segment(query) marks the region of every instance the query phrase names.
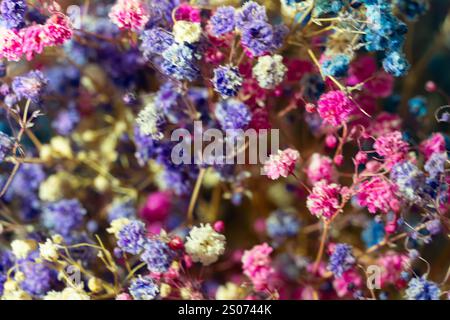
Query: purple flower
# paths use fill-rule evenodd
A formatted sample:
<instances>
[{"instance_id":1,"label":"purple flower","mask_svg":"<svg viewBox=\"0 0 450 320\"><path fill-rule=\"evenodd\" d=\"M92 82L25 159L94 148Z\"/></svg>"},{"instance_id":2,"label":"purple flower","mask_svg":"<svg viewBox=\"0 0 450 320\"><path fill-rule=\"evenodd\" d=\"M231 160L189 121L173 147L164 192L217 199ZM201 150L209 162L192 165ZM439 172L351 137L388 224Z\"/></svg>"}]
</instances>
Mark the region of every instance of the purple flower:
<instances>
[{"instance_id":1,"label":"purple flower","mask_svg":"<svg viewBox=\"0 0 450 320\"><path fill-rule=\"evenodd\" d=\"M236 24L241 30L249 24L258 21L265 22L268 20L266 11L265 7L260 5L254 1L250 1L245 3L242 7L236 14L235 21L236 19Z\"/></svg>"},{"instance_id":2,"label":"purple flower","mask_svg":"<svg viewBox=\"0 0 450 320\"><path fill-rule=\"evenodd\" d=\"M172 77L179 80L185 80L192 81L196 79L200 73L198 63L199 56L192 47L184 44L173 43L172 45L165 50L162 54L164 59L161 65L161 69L167 76Z\"/></svg>"},{"instance_id":3,"label":"purple flower","mask_svg":"<svg viewBox=\"0 0 450 320\"><path fill-rule=\"evenodd\" d=\"M228 130L245 129L251 120L251 114L247 106L243 103L236 99L229 99L219 102L216 107L215 115L223 130Z\"/></svg>"},{"instance_id":4,"label":"purple flower","mask_svg":"<svg viewBox=\"0 0 450 320\"><path fill-rule=\"evenodd\" d=\"M22 76L15 77L12 83L12 89L19 99L28 99L35 103L38 103L44 90L46 87L48 81L40 70L33 70Z\"/></svg>"},{"instance_id":5,"label":"purple flower","mask_svg":"<svg viewBox=\"0 0 450 320\"><path fill-rule=\"evenodd\" d=\"M152 300L156 298L159 294L159 290L158 286L154 281L154 280L149 277L144 277L140 276L137 278L133 279L130 285L129 290L130 294L132 295L135 300Z\"/></svg>"},{"instance_id":6,"label":"purple flower","mask_svg":"<svg viewBox=\"0 0 450 320\"><path fill-rule=\"evenodd\" d=\"M64 236L69 234L73 231L81 227L83 222L83 219L86 213L86 211L82 206L80 202L76 199L64 199L59 201L51 203L44 208L43 214L42 218L44 226L49 229Z\"/></svg>"},{"instance_id":7,"label":"purple flower","mask_svg":"<svg viewBox=\"0 0 450 320\"><path fill-rule=\"evenodd\" d=\"M25 275L25 279L21 282L21 286L23 290L32 295L37 296L45 295L44 294L51 289L52 283L55 279L55 275L54 271L42 263L37 263L32 259L27 259L19 262L19 270Z\"/></svg>"},{"instance_id":8,"label":"purple flower","mask_svg":"<svg viewBox=\"0 0 450 320\"><path fill-rule=\"evenodd\" d=\"M110 222L116 219L123 218L133 219L136 215L136 211L134 202L131 200L120 200L114 202L111 208L108 212L108 221Z\"/></svg>"},{"instance_id":9,"label":"purple flower","mask_svg":"<svg viewBox=\"0 0 450 320\"><path fill-rule=\"evenodd\" d=\"M274 34L273 27L269 23L262 21L257 21L245 26L242 32L242 37L241 41L244 46L255 56L260 56L268 52L272 51L274 44Z\"/></svg>"},{"instance_id":10,"label":"purple flower","mask_svg":"<svg viewBox=\"0 0 450 320\"><path fill-rule=\"evenodd\" d=\"M25 24L24 17L25 19L25 14L27 10L27 5L26 1L22 0L3 0L0 5L0 23L4 25L7 29L17 29L22 28Z\"/></svg>"},{"instance_id":11,"label":"purple flower","mask_svg":"<svg viewBox=\"0 0 450 320\"><path fill-rule=\"evenodd\" d=\"M343 273L351 268L354 264L356 260L352 252L352 247L347 244L336 244L333 252L330 257L329 263L327 268L337 277L341 277Z\"/></svg>"},{"instance_id":12,"label":"purple flower","mask_svg":"<svg viewBox=\"0 0 450 320\"><path fill-rule=\"evenodd\" d=\"M219 7L211 18L210 21L212 28L213 35L218 36L228 33L233 31L235 27L235 11L234 7L230 6L222 6L224 7Z\"/></svg>"},{"instance_id":13,"label":"purple flower","mask_svg":"<svg viewBox=\"0 0 450 320\"><path fill-rule=\"evenodd\" d=\"M136 254L140 253L143 247L146 242L146 232L145 223L135 220L126 225L119 231L118 236L117 244L120 249L125 252L132 254Z\"/></svg>"},{"instance_id":14,"label":"purple flower","mask_svg":"<svg viewBox=\"0 0 450 320\"><path fill-rule=\"evenodd\" d=\"M169 247L166 243L159 240L149 240L144 246L144 250L141 256L141 260L147 264L148 269L152 272L162 273L166 272L169 268L171 264L174 257L174 253Z\"/></svg>"},{"instance_id":15,"label":"purple flower","mask_svg":"<svg viewBox=\"0 0 450 320\"><path fill-rule=\"evenodd\" d=\"M220 93L223 98L232 97L236 96L242 85L243 79L239 72L238 67L226 66L218 66L214 71L214 76L212 80L215 90Z\"/></svg>"},{"instance_id":16,"label":"purple flower","mask_svg":"<svg viewBox=\"0 0 450 320\"><path fill-rule=\"evenodd\" d=\"M168 48L174 43L174 38L172 34L161 28L155 28L143 31L140 37L142 42L140 46L140 50L142 51L144 55L147 59L154 54L160 54Z\"/></svg>"},{"instance_id":17,"label":"purple flower","mask_svg":"<svg viewBox=\"0 0 450 320\"><path fill-rule=\"evenodd\" d=\"M69 135L75 128L79 122L80 120L80 116L78 112L75 108L68 108L70 109L60 111L57 115L55 119L52 123L52 127L55 129L58 134L65 136Z\"/></svg>"},{"instance_id":18,"label":"purple flower","mask_svg":"<svg viewBox=\"0 0 450 320\"><path fill-rule=\"evenodd\" d=\"M440 295L441 291L437 284L433 282L426 280L424 276L420 278L412 278L408 284L408 288L406 290L406 297L410 300L439 300Z\"/></svg>"}]
</instances>

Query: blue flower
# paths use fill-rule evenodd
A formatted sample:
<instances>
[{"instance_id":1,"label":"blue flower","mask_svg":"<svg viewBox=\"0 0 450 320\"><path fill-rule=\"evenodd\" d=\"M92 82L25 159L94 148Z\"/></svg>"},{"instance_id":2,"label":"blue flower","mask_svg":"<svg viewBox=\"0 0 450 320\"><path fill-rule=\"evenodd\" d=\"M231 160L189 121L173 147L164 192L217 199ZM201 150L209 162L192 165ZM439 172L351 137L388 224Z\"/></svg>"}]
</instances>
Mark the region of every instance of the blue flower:
<instances>
[{"instance_id":1,"label":"blue flower","mask_svg":"<svg viewBox=\"0 0 450 320\"><path fill-rule=\"evenodd\" d=\"M330 257L329 263L327 269L333 273L337 277L341 277L344 272L348 270L353 266L356 261L355 257L353 255L351 246L347 244L336 244L333 252Z\"/></svg>"},{"instance_id":2,"label":"blue flower","mask_svg":"<svg viewBox=\"0 0 450 320\"><path fill-rule=\"evenodd\" d=\"M223 130L228 130L245 129L251 121L251 114L247 106L243 103L238 100L234 99L228 99L218 103L215 110L215 115Z\"/></svg>"},{"instance_id":3,"label":"blue flower","mask_svg":"<svg viewBox=\"0 0 450 320\"><path fill-rule=\"evenodd\" d=\"M243 79L239 72L238 67L226 66L218 66L214 71L214 76L212 80L215 90L220 93L223 98L232 97L236 96L242 85Z\"/></svg>"},{"instance_id":4,"label":"blue flower","mask_svg":"<svg viewBox=\"0 0 450 320\"><path fill-rule=\"evenodd\" d=\"M81 227L83 223L83 221L86 211L78 200L74 199L66 200L68 199L64 199L59 201L48 204L44 209L42 218L44 226L49 229L64 236Z\"/></svg>"},{"instance_id":5,"label":"blue flower","mask_svg":"<svg viewBox=\"0 0 450 320\"><path fill-rule=\"evenodd\" d=\"M37 70L33 70L22 76L16 76L12 82L12 88L14 92L19 99L28 99L35 103L40 103L41 96L46 87L48 80L41 71Z\"/></svg>"},{"instance_id":6,"label":"blue flower","mask_svg":"<svg viewBox=\"0 0 450 320\"><path fill-rule=\"evenodd\" d=\"M145 224L140 221L134 220L124 226L119 232L117 238L117 245L121 250L131 254L138 254L142 251L143 247L146 242L147 238L146 237L146 233Z\"/></svg>"},{"instance_id":7,"label":"blue flower","mask_svg":"<svg viewBox=\"0 0 450 320\"><path fill-rule=\"evenodd\" d=\"M26 1L22 0L3 0L0 5L0 24L3 24L6 28L11 29L19 29L25 26L25 16L27 9L27 5Z\"/></svg>"},{"instance_id":8,"label":"blue flower","mask_svg":"<svg viewBox=\"0 0 450 320\"><path fill-rule=\"evenodd\" d=\"M323 62L321 67L323 72L324 76L343 77L347 75L347 73L350 61L350 57L347 55L343 54L339 54L334 56L330 59L327 59Z\"/></svg>"},{"instance_id":9,"label":"blue flower","mask_svg":"<svg viewBox=\"0 0 450 320\"><path fill-rule=\"evenodd\" d=\"M429 6L427 1L425 0L394 0L394 5L397 7L400 12L406 16L408 20L412 21L416 20L419 16L424 14L428 9Z\"/></svg>"},{"instance_id":10,"label":"blue flower","mask_svg":"<svg viewBox=\"0 0 450 320\"><path fill-rule=\"evenodd\" d=\"M371 220L367 226L363 231L361 236L367 248L376 245L381 242L384 238L385 235L384 226L382 223L377 222L373 220Z\"/></svg>"},{"instance_id":11,"label":"blue flower","mask_svg":"<svg viewBox=\"0 0 450 320\"><path fill-rule=\"evenodd\" d=\"M242 7L236 14L236 25L241 29L245 28L247 25L257 21L264 22L268 20L266 11L265 7L260 5L253 1L247 1Z\"/></svg>"},{"instance_id":12,"label":"blue flower","mask_svg":"<svg viewBox=\"0 0 450 320\"><path fill-rule=\"evenodd\" d=\"M424 195L425 179L425 175L413 164L409 162L405 161L394 165L390 173L390 178L392 182L396 184L403 196L409 201L414 203L418 203L422 202Z\"/></svg>"},{"instance_id":13,"label":"blue flower","mask_svg":"<svg viewBox=\"0 0 450 320\"><path fill-rule=\"evenodd\" d=\"M408 71L410 67L410 66L404 54L400 52L396 51L391 51L393 52L388 53L384 59L383 62L383 67L385 71L391 74L396 77L405 76Z\"/></svg>"},{"instance_id":14,"label":"blue flower","mask_svg":"<svg viewBox=\"0 0 450 320\"><path fill-rule=\"evenodd\" d=\"M300 228L300 222L298 218L294 215L286 212L282 210L276 210L267 218L266 223L266 229L269 236L274 239L281 239L296 236Z\"/></svg>"},{"instance_id":15,"label":"blue flower","mask_svg":"<svg viewBox=\"0 0 450 320\"><path fill-rule=\"evenodd\" d=\"M429 173L431 178L435 178L439 177L443 172L444 174L445 166L446 162L448 158L446 152L441 153L437 152L434 152L426 162L424 166L425 171Z\"/></svg>"},{"instance_id":16,"label":"blue flower","mask_svg":"<svg viewBox=\"0 0 450 320\"><path fill-rule=\"evenodd\" d=\"M187 45L183 44L174 43L162 53L164 59L161 66L163 72L168 76L173 77L179 80L185 80L192 81L196 79L199 75L200 71L199 72L198 61L200 57L193 48Z\"/></svg>"},{"instance_id":17,"label":"blue flower","mask_svg":"<svg viewBox=\"0 0 450 320\"><path fill-rule=\"evenodd\" d=\"M406 297L410 300L439 300L441 292L440 288L439 288L435 282L427 281L425 277L420 278L413 278L409 281L408 286L406 290Z\"/></svg>"},{"instance_id":18,"label":"blue flower","mask_svg":"<svg viewBox=\"0 0 450 320\"><path fill-rule=\"evenodd\" d=\"M315 2L314 11L314 15L319 16L327 14L336 14L342 9L343 5L344 5L342 0L316 0Z\"/></svg>"},{"instance_id":19,"label":"blue flower","mask_svg":"<svg viewBox=\"0 0 450 320\"><path fill-rule=\"evenodd\" d=\"M255 56L260 56L268 52L271 52L274 46L274 32L273 28L269 23L262 21L256 21L244 26L242 33L241 43Z\"/></svg>"},{"instance_id":20,"label":"blue flower","mask_svg":"<svg viewBox=\"0 0 450 320\"><path fill-rule=\"evenodd\" d=\"M210 20L213 35L218 36L228 33L233 31L235 27L235 11L234 7L230 6L222 6L217 9L213 15Z\"/></svg>"},{"instance_id":21,"label":"blue flower","mask_svg":"<svg viewBox=\"0 0 450 320\"><path fill-rule=\"evenodd\" d=\"M149 240L144 246L144 250L141 256L141 260L147 264L148 269L152 272L162 273L166 272L169 268L172 262L174 257L174 253L169 247L166 243L159 240Z\"/></svg>"},{"instance_id":22,"label":"blue flower","mask_svg":"<svg viewBox=\"0 0 450 320\"><path fill-rule=\"evenodd\" d=\"M146 277L139 276L139 277L132 280L129 289L130 294L132 295L135 300L152 300L156 298L159 294L159 289L157 285L152 278Z\"/></svg>"},{"instance_id":23,"label":"blue flower","mask_svg":"<svg viewBox=\"0 0 450 320\"><path fill-rule=\"evenodd\" d=\"M140 36L141 41L140 49L143 53L145 58L149 59L152 55L156 54L160 54L171 46L174 42L174 38L172 34L161 28L152 28L154 29L144 30Z\"/></svg>"},{"instance_id":24,"label":"blue flower","mask_svg":"<svg viewBox=\"0 0 450 320\"><path fill-rule=\"evenodd\" d=\"M422 117L426 115L427 113L427 101L425 97L421 96L417 96L417 97L412 98L408 101L408 105L410 113L417 117Z\"/></svg>"},{"instance_id":25,"label":"blue flower","mask_svg":"<svg viewBox=\"0 0 450 320\"><path fill-rule=\"evenodd\" d=\"M55 280L55 272L44 264L35 262L31 255L30 257L26 259L19 262L19 270L24 274L25 278L21 283L21 286L23 290L32 295L39 296L43 295L51 289L52 284ZM38 254L32 255L37 256Z\"/></svg>"},{"instance_id":26,"label":"blue flower","mask_svg":"<svg viewBox=\"0 0 450 320\"><path fill-rule=\"evenodd\" d=\"M130 200L120 200L113 202L113 203L112 207L108 210L108 221L110 222L116 219L122 218L126 218L130 219L135 218L136 214L136 211L134 201Z\"/></svg>"}]
</instances>

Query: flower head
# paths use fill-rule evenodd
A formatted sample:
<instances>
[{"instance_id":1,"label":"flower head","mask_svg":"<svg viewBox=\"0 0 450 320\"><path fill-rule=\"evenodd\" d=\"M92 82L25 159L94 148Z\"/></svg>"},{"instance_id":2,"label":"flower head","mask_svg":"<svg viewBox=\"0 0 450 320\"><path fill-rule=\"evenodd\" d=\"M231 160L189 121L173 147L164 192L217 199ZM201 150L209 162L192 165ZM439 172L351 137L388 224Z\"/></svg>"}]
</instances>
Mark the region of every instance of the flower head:
<instances>
[{"instance_id":1,"label":"flower head","mask_svg":"<svg viewBox=\"0 0 450 320\"><path fill-rule=\"evenodd\" d=\"M156 298L159 294L159 289L157 285L154 280L149 277L143 277L139 275L138 278L132 279L129 289L130 293L135 300L152 300Z\"/></svg>"},{"instance_id":2,"label":"flower head","mask_svg":"<svg viewBox=\"0 0 450 320\"><path fill-rule=\"evenodd\" d=\"M319 218L324 217L322 218L328 219L332 218L336 214L337 214L340 207L339 195L340 195L341 188L338 184L332 183L330 184L323 180L315 184L311 193L307 198L307 206L311 213L312 214Z\"/></svg>"},{"instance_id":3,"label":"flower head","mask_svg":"<svg viewBox=\"0 0 450 320\"><path fill-rule=\"evenodd\" d=\"M210 20L210 23L212 27L212 31L213 35L218 37L233 31L235 27L235 11L234 7L230 6L222 6L217 9L214 13Z\"/></svg>"},{"instance_id":4,"label":"flower head","mask_svg":"<svg viewBox=\"0 0 450 320\"><path fill-rule=\"evenodd\" d=\"M245 251L242 257L242 266L244 274L249 277L253 284L254 288L258 291L262 291L270 286L271 278L275 273L275 271L271 265L271 260L270 255L273 250L267 243L262 243L264 244L254 246L251 250Z\"/></svg>"},{"instance_id":5,"label":"flower head","mask_svg":"<svg viewBox=\"0 0 450 320\"><path fill-rule=\"evenodd\" d=\"M440 295L441 291L437 284L431 281L427 281L425 277L414 277L409 281L408 286L406 290L406 297L410 300L439 300Z\"/></svg>"},{"instance_id":6,"label":"flower head","mask_svg":"<svg viewBox=\"0 0 450 320\"><path fill-rule=\"evenodd\" d=\"M239 100L235 99L228 99L219 102L216 106L215 115L223 130L232 130L245 129L251 121L251 114L247 106Z\"/></svg>"},{"instance_id":7,"label":"flower head","mask_svg":"<svg viewBox=\"0 0 450 320\"><path fill-rule=\"evenodd\" d=\"M147 268L152 272L162 273L166 272L169 268L171 264L174 257L174 253L165 242L156 239L147 241L143 247L143 252L141 256L141 260L147 264Z\"/></svg>"},{"instance_id":8,"label":"flower head","mask_svg":"<svg viewBox=\"0 0 450 320\"><path fill-rule=\"evenodd\" d=\"M354 109L354 105L344 92L337 90L339 91L331 91L321 96L318 102L318 112L324 123L328 124L332 126L339 126L348 120L348 118L355 108Z\"/></svg>"},{"instance_id":9,"label":"flower head","mask_svg":"<svg viewBox=\"0 0 450 320\"><path fill-rule=\"evenodd\" d=\"M121 29L129 29L133 31L137 31L142 30L149 19L149 14L147 9L143 2L139 0L117 0L117 1L109 13L109 17L113 23L117 25Z\"/></svg>"},{"instance_id":10,"label":"flower head","mask_svg":"<svg viewBox=\"0 0 450 320\"><path fill-rule=\"evenodd\" d=\"M377 138L374 144L374 149L380 156L384 157L385 165L389 170L395 164L405 159L409 148L408 143L403 140L401 132L397 131L393 131L385 134Z\"/></svg>"},{"instance_id":11,"label":"flower head","mask_svg":"<svg viewBox=\"0 0 450 320\"><path fill-rule=\"evenodd\" d=\"M69 234L70 232L79 228L82 226L84 218L86 211L78 200L74 199L64 199L59 201L48 204L44 209L42 217L43 222L44 226L51 230L64 236Z\"/></svg>"},{"instance_id":12,"label":"flower head","mask_svg":"<svg viewBox=\"0 0 450 320\"><path fill-rule=\"evenodd\" d=\"M198 54L191 47L184 44L174 43L166 49L162 54L163 60L161 67L163 71L166 75L174 77L175 79L193 81L198 77L200 71L197 63L199 58Z\"/></svg>"},{"instance_id":13,"label":"flower head","mask_svg":"<svg viewBox=\"0 0 450 320\"><path fill-rule=\"evenodd\" d=\"M319 153L314 153L310 158L308 164L305 171L309 181L312 185L322 180L324 180L330 183L335 181L337 174L333 164L333 160L327 156L320 155Z\"/></svg>"},{"instance_id":14,"label":"flower head","mask_svg":"<svg viewBox=\"0 0 450 320\"><path fill-rule=\"evenodd\" d=\"M12 83L12 88L15 93L19 99L28 99L35 103L39 102L42 94L46 87L48 80L41 71L37 70L33 70L22 76L15 77Z\"/></svg>"},{"instance_id":15,"label":"flower head","mask_svg":"<svg viewBox=\"0 0 450 320\"><path fill-rule=\"evenodd\" d=\"M260 21L265 22L268 20L266 11L265 7L253 1L247 1L236 13L236 25L241 29L245 28L249 24L256 21Z\"/></svg>"},{"instance_id":16,"label":"flower head","mask_svg":"<svg viewBox=\"0 0 450 320\"><path fill-rule=\"evenodd\" d=\"M10 153L13 147L14 143L13 139L1 131L0 132L0 162L4 160L6 156Z\"/></svg>"},{"instance_id":17,"label":"flower head","mask_svg":"<svg viewBox=\"0 0 450 320\"><path fill-rule=\"evenodd\" d=\"M211 264L217 261L220 255L224 254L225 248L225 242L226 244L225 236L217 232L212 228L210 224L201 224L200 227L194 226L189 233L186 240L185 247L187 254L189 254L194 262L200 262L206 266Z\"/></svg>"},{"instance_id":18,"label":"flower head","mask_svg":"<svg viewBox=\"0 0 450 320\"><path fill-rule=\"evenodd\" d=\"M269 52L271 52L274 45L274 32L273 28L269 23L262 21L256 21L247 25L246 24L242 31L242 35L241 42L244 47L249 50L252 55L257 57Z\"/></svg>"},{"instance_id":19,"label":"flower head","mask_svg":"<svg viewBox=\"0 0 450 320\"><path fill-rule=\"evenodd\" d=\"M296 163L300 156L300 153L296 150L289 148L282 150L278 150L278 153L270 155L269 159L264 163L264 171L270 179L275 180L279 178L280 176L285 178L290 175L294 171Z\"/></svg>"},{"instance_id":20,"label":"flower head","mask_svg":"<svg viewBox=\"0 0 450 320\"><path fill-rule=\"evenodd\" d=\"M287 70L286 66L282 62L283 58L279 55L274 55L272 56L267 56L259 57L257 64L253 68L253 75L257 80L260 87L267 89L273 89L282 82L285 74Z\"/></svg>"},{"instance_id":21,"label":"flower head","mask_svg":"<svg viewBox=\"0 0 450 320\"><path fill-rule=\"evenodd\" d=\"M182 21L176 21L173 27L173 33L175 41L179 43L183 43L185 42L191 44L199 42L201 35L202 31L200 23L180 20Z\"/></svg>"},{"instance_id":22,"label":"flower head","mask_svg":"<svg viewBox=\"0 0 450 320\"><path fill-rule=\"evenodd\" d=\"M141 252L143 248L145 243L147 242L145 224L137 220L133 220L128 223L122 227L118 233L117 238L117 246L122 250L128 253L133 254L137 254Z\"/></svg>"},{"instance_id":23,"label":"flower head","mask_svg":"<svg viewBox=\"0 0 450 320\"><path fill-rule=\"evenodd\" d=\"M376 213L378 209L383 213L387 213L392 210L392 211L397 212L400 208L400 201L397 199L396 194L397 190L396 186L387 180L378 176L365 181L359 185L359 189L357 193L357 197L358 201L361 206L366 206L370 213Z\"/></svg>"},{"instance_id":24,"label":"flower head","mask_svg":"<svg viewBox=\"0 0 450 320\"><path fill-rule=\"evenodd\" d=\"M214 76L212 80L213 85L215 90L223 97L221 98L233 97L237 95L243 83L243 79L239 72L238 67L228 66L218 66L214 71Z\"/></svg>"},{"instance_id":25,"label":"flower head","mask_svg":"<svg viewBox=\"0 0 450 320\"><path fill-rule=\"evenodd\" d=\"M26 1L22 0L2 0L0 4L0 18L5 25L9 29L18 29L24 26L25 22L25 16L27 9L27 5Z\"/></svg>"},{"instance_id":26,"label":"flower head","mask_svg":"<svg viewBox=\"0 0 450 320\"><path fill-rule=\"evenodd\" d=\"M330 257L329 263L327 268L337 277L341 277L344 272L348 270L355 264L356 260L353 254L351 245L346 244L336 244L332 250L332 253Z\"/></svg>"}]
</instances>

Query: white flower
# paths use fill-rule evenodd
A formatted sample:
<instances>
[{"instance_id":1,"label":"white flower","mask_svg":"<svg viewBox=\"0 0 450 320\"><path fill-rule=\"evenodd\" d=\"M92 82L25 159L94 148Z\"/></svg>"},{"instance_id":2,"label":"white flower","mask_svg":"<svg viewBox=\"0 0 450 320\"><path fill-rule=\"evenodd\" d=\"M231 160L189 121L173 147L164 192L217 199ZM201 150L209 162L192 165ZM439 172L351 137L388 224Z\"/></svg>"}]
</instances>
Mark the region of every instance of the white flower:
<instances>
[{"instance_id":1,"label":"white flower","mask_svg":"<svg viewBox=\"0 0 450 320\"><path fill-rule=\"evenodd\" d=\"M202 32L200 23L197 23L188 21L180 20L181 21L176 21L173 27L173 33L175 41L181 44L185 42L190 43L195 43L199 41Z\"/></svg>"},{"instance_id":2,"label":"white flower","mask_svg":"<svg viewBox=\"0 0 450 320\"><path fill-rule=\"evenodd\" d=\"M12 252L16 258L21 259L25 259L31 251L33 251L36 247L35 242L31 240L13 240L11 244Z\"/></svg>"},{"instance_id":3,"label":"white flower","mask_svg":"<svg viewBox=\"0 0 450 320\"><path fill-rule=\"evenodd\" d=\"M59 292L55 291L50 291L44 296L44 300L90 300L90 296L85 292L81 286L79 287L66 287L63 291Z\"/></svg>"},{"instance_id":4,"label":"white flower","mask_svg":"<svg viewBox=\"0 0 450 320\"><path fill-rule=\"evenodd\" d=\"M264 56L259 58L257 63L253 69L253 75L257 80L260 87L267 89L272 89L282 82L287 69L284 65L282 61L282 56L278 55L271 56Z\"/></svg>"},{"instance_id":5,"label":"white flower","mask_svg":"<svg viewBox=\"0 0 450 320\"><path fill-rule=\"evenodd\" d=\"M107 229L107 232L114 235L117 239L119 233L123 227L130 223L131 222L129 219L125 218L119 218L112 221L111 220L110 228Z\"/></svg>"},{"instance_id":6,"label":"white flower","mask_svg":"<svg viewBox=\"0 0 450 320\"><path fill-rule=\"evenodd\" d=\"M3 285L4 289L3 296L2 294L1 300L31 300L31 296L23 290L22 290L17 282L13 280L8 280Z\"/></svg>"},{"instance_id":7,"label":"white flower","mask_svg":"<svg viewBox=\"0 0 450 320\"><path fill-rule=\"evenodd\" d=\"M145 108L140 111L136 120L137 123L142 134L149 135L154 139L158 140L162 139L163 135L159 130L159 126L164 120L161 111L157 110L156 106L153 101L148 102L145 107Z\"/></svg>"},{"instance_id":8,"label":"white flower","mask_svg":"<svg viewBox=\"0 0 450 320\"><path fill-rule=\"evenodd\" d=\"M210 224L205 225L201 224L200 227L193 227L188 236L185 245L186 252L189 254L194 262L200 262L204 265L209 265L217 261L219 256L223 254L225 250L225 246L226 242L225 236L221 234L214 231Z\"/></svg>"},{"instance_id":9,"label":"white flower","mask_svg":"<svg viewBox=\"0 0 450 320\"><path fill-rule=\"evenodd\" d=\"M44 260L51 261L56 261L58 258L58 252L59 246L52 241L51 239L47 239L45 243L43 244L39 244L39 249L40 255Z\"/></svg>"}]
</instances>

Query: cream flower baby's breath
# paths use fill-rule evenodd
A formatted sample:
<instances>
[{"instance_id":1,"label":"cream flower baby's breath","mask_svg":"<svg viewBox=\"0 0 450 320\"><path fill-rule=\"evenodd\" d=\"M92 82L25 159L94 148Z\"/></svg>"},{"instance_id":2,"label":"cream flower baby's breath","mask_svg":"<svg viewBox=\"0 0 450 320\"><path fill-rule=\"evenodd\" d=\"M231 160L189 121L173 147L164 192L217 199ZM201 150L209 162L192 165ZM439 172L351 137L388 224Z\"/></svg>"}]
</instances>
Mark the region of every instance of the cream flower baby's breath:
<instances>
[{"instance_id":1,"label":"cream flower baby's breath","mask_svg":"<svg viewBox=\"0 0 450 320\"><path fill-rule=\"evenodd\" d=\"M40 257L45 260L50 261L56 261L58 258L58 252L59 246L52 241L51 239L47 239L45 243L41 244L39 244L39 247Z\"/></svg>"},{"instance_id":2,"label":"cream flower baby's breath","mask_svg":"<svg viewBox=\"0 0 450 320\"><path fill-rule=\"evenodd\" d=\"M36 248L36 244L34 241L30 240L13 240L11 244L12 251L15 257L19 259L25 259L31 251L32 251Z\"/></svg>"},{"instance_id":3,"label":"cream flower baby's breath","mask_svg":"<svg viewBox=\"0 0 450 320\"><path fill-rule=\"evenodd\" d=\"M194 262L200 262L204 265L209 265L217 261L219 256L223 254L225 250L225 246L226 242L225 236L217 232L212 228L210 224L201 224L200 227L193 227L188 236L185 245L186 251L191 257Z\"/></svg>"},{"instance_id":4,"label":"cream flower baby's breath","mask_svg":"<svg viewBox=\"0 0 450 320\"><path fill-rule=\"evenodd\" d=\"M44 296L44 300L90 300L90 296L86 293L82 287L78 287L66 287L63 291L59 292L55 291L50 291Z\"/></svg>"},{"instance_id":5,"label":"cream flower baby's breath","mask_svg":"<svg viewBox=\"0 0 450 320\"><path fill-rule=\"evenodd\" d=\"M187 42L188 43L195 43L199 41L202 32L201 28L200 23L196 23L182 20L183 21L178 21L174 24L173 31L174 37L176 42L181 43Z\"/></svg>"}]
</instances>

